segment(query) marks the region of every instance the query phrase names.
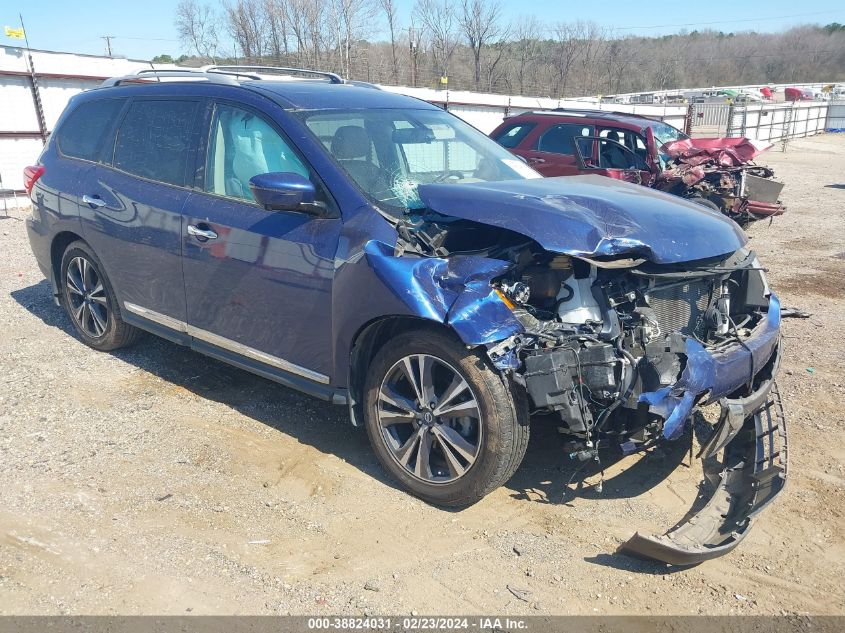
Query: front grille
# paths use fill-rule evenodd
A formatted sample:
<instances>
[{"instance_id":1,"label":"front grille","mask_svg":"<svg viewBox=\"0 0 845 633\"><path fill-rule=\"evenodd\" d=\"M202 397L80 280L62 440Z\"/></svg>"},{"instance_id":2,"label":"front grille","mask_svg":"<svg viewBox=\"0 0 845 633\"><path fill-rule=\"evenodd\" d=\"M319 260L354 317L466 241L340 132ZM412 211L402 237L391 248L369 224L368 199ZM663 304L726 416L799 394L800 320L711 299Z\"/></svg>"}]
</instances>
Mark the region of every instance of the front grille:
<instances>
[{"instance_id":1,"label":"front grille","mask_svg":"<svg viewBox=\"0 0 845 633\"><path fill-rule=\"evenodd\" d=\"M699 280L661 286L652 289L646 296L647 303L654 310L661 333L665 335L678 331L687 334L691 334L708 307L711 295L711 283Z\"/></svg>"}]
</instances>

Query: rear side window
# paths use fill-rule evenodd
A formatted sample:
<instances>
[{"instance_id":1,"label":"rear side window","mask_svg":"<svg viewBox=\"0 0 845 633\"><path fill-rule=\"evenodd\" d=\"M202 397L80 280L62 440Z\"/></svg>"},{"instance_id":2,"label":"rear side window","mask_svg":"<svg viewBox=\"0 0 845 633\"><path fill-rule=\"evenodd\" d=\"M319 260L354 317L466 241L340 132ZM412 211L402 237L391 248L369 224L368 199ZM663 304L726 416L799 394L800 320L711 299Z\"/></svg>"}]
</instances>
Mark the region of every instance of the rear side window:
<instances>
[{"instance_id":1,"label":"rear side window","mask_svg":"<svg viewBox=\"0 0 845 633\"><path fill-rule=\"evenodd\" d=\"M590 125L574 124L559 124L550 128L540 137L537 149L542 151L567 155L574 155L573 138L579 136L589 136L593 135L594 128Z\"/></svg>"},{"instance_id":2,"label":"rear side window","mask_svg":"<svg viewBox=\"0 0 845 633\"><path fill-rule=\"evenodd\" d=\"M188 162L193 150L192 139L198 103L193 101L165 100L143 100L132 103L118 130L114 151L113 167L137 176L179 186L185 186L187 181Z\"/></svg>"},{"instance_id":3,"label":"rear side window","mask_svg":"<svg viewBox=\"0 0 845 633\"><path fill-rule=\"evenodd\" d=\"M494 140L504 147L509 149L517 147L536 125L535 123L516 123L505 128L495 136Z\"/></svg>"},{"instance_id":4,"label":"rear side window","mask_svg":"<svg viewBox=\"0 0 845 633\"><path fill-rule=\"evenodd\" d=\"M94 101L89 101L80 105L72 112L59 130L57 139L59 150L64 156L92 161L96 161L99 155L99 149L125 102L125 99L103 99Z\"/></svg>"}]
</instances>

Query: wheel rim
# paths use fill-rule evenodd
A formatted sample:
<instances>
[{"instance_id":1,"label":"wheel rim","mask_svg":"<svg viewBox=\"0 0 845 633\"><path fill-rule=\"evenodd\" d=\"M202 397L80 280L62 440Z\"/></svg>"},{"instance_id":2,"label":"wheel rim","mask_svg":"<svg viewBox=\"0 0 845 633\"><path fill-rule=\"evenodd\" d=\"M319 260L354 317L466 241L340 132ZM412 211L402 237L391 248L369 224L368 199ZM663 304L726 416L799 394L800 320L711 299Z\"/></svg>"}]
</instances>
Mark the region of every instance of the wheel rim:
<instances>
[{"instance_id":1,"label":"wheel rim","mask_svg":"<svg viewBox=\"0 0 845 633\"><path fill-rule=\"evenodd\" d=\"M395 363L387 373L380 388L377 409L381 437L391 456L408 474L426 483L443 484L452 482L466 475L476 462L481 444L483 427L478 400L468 383L455 368L442 360L428 354L417 354L404 357Z\"/></svg>"},{"instance_id":2,"label":"wheel rim","mask_svg":"<svg viewBox=\"0 0 845 633\"><path fill-rule=\"evenodd\" d=\"M110 316L108 302L103 283L95 266L85 258L80 256L72 259L67 267L66 280L67 296L71 314L78 326L89 336L93 338L99 338L104 335L108 327Z\"/></svg>"}]
</instances>

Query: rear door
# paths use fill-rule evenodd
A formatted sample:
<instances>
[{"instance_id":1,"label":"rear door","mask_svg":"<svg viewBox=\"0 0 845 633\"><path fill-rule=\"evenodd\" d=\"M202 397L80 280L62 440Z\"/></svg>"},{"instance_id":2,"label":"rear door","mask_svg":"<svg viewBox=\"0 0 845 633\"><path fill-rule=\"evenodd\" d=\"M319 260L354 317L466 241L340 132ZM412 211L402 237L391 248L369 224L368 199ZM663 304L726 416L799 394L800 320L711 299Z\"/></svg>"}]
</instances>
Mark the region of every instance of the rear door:
<instances>
[{"instance_id":1,"label":"rear door","mask_svg":"<svg viewBox=\"0 0 845 633\"><path fill-rule=\"evenodd\" d=\"M68 230L79 232L79 209L88 177L104 151L104 147L126 102L125 98L109 98L103 99L87 100L77 105L59 120L58 129L50 143L57 151L44 151L40 160L46 171L39 181L39 186L35 205L41 213L49 215L57 231Z\"/></svg>"},{"instance_id":2,"label":"rear door","mask_svg":"<svg viewBox=\"0 0 845 633\"><path fill-rule=\"evenodd\" d=\"M257 99L255 103L216 102L211 118L204 153L206 167L197 180L197 192L185 205L182 237L188 329L195 349L242 364L248 357L251 370L271 372L276 378L304 377L312 383L327 383L332 365L331 347L332 281L341 221L336 211L329 217L316 217L300 211L268 211L256 204L249 188L250 177L267 172L292 172L310 178L316 185L318 199L334 210L334 202L311 167L304 160L281 128L264 111L278 107Z\"/></svg>"},{"instance_id":3,"label":"rear door","mask_svg":"<svg viewBox=\"0 0 845 633\"><path fill-rule=\"evenodd\" d=\"M83 187L85 197L81 209L84 236L103 263L128 320L138 317L184 331L186 307L181 255L182 207L190 196L196 157L197 136L201 127L200 114L204 103L201 99L153 97L132 98L125 108L115 132L107 159L90 172Z\"/></svg>"},{"instance_id":4,"label":"rear door","mask_svg":"<svg viewBox=\"0 0 845 633\"><path fill-rule=\"evenodd\" d=\"M522 154L530 165L546 177L576 175L582 172L576 158L573 138L587 136L594 134L594 126L580 122L567 122L554 124L547 127L538 134L533 143L533 147Z\"/></svg>"}]
</instances>

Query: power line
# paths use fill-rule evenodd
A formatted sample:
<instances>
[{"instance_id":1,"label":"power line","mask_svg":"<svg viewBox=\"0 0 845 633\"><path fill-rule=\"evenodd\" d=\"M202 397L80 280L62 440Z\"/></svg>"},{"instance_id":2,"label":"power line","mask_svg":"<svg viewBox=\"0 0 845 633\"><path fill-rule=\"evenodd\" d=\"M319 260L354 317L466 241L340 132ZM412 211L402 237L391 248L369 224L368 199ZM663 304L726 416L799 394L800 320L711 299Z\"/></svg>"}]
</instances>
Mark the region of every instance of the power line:
<instances>
[{"instance_id":1,"label":"power line","mask_svg":"<svg viewBox=\"0 0 845 633\"><path fill-rule=\"evenodd\" d=\"M129 40L146 41L159 41L178 42L178 39L166 38L143 37L125 36L117 35L119 36L109 36L115 39Z\"/></svg>"}]
</instances>

